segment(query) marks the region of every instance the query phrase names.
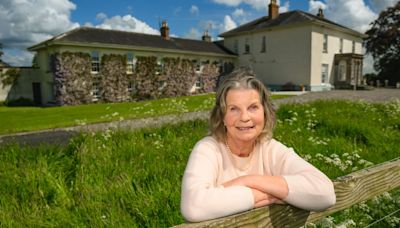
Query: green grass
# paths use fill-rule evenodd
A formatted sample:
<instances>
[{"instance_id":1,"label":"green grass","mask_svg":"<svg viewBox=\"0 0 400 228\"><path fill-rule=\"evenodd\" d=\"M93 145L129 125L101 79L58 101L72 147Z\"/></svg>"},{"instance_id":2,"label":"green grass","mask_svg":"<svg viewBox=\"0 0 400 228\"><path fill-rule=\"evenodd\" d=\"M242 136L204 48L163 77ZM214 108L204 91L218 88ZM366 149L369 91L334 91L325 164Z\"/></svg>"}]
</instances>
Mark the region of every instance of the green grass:
<instances>
[{"instance_id":1,"label":"green grass","mask_svg":"<svg viewBox=\"0 0 400 228\"><path fill-rule=\"evenodd\" d=\"M54 107L43 108L37 107L12 107L0 106L0 135L20 132L24 132L88 124L116 121L130 119L148 118L149 117L199 111L207 110L211 109L215 101L215 93L201 95L172 98L139 102L111 103L94 104L74 106ZM288 97L287 95L273 95L272 98L277 99Z\"/></svg>"},{"instance_id":2,"label":"green grass","mask_svg":"<svg viewBox=\"0 0 400 228\"><path fill-rule=\"evenodd\" d=\"M191 149L197 141L207 134L207 123L203 121L191 121L175 125L167 125L161 128L135 131L105 131L97 134L91 133L83 134L73 139L66 148L55 147L51 145L32 148L9 145L0 148L0 226L10 227L31 226L59 226L97 227L101 226L134 227L167 227L184 222L179 211L181 178ZM332 179L365 167L399 157L398 149L400 134L400 103L382 104L354 103L342 101L320 101L310 104L282 105L278 111L278 124L274 136L287 145L293 147L303 157L322 170ZM391 200L378 199L385 204L385 208L372 207L370 203L328 218L328 220L338 224L351 220L358 224L368 224L380 218L381 214L389 214L393 208L400 208L400 190L390 193ZM400 222L395 219L400 216L395 214L387 221L379 222L379 227L392 225L398 226Z\"/></svg>"}]
</instances>

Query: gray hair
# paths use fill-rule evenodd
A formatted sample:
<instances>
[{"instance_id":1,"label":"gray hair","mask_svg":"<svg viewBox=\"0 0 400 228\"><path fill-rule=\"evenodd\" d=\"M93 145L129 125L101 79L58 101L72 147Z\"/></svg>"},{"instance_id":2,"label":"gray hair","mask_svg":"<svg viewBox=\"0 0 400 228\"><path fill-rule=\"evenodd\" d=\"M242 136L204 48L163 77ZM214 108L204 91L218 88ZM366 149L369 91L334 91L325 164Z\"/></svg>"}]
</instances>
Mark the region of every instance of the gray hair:
<instances>
[{"instance_id":1,"label":"gray hair","mask_svg":"<svg viewBox=\"0 0 400 228\"><path fill-rule=\"evenodd\" d=\"M253 89L257 91L260 97L260 101L263 106L264 110L264 127L261 133L258 137L258 140L266 139L267 140L271 139L272 137L276 119L275 112L271 101L269 92L262 82L256 78L254 73L248 68L238 68L228 75L221 83L217 91L216 96L216 100L215 105L211 111L210 122L210 127L211 135L215 137L219 141L223 142L226 138L226 130L225 126L223 122L227 109L226 104L226 97L229 90L236 89Z\"/></svg>"}]
</instances>

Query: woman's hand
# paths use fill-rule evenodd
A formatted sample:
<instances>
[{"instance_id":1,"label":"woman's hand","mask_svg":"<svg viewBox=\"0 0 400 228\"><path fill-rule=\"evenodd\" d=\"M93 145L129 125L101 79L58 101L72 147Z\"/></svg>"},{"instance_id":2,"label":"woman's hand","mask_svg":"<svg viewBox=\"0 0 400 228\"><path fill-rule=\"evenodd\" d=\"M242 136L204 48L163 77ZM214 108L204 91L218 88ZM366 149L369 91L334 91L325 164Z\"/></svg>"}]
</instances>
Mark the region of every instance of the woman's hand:
<instances>
[{"instance_id":1,"label":"woman's hand","mask_svg":"<svg viewBox=\"0 0 400 228\"><path fill-rule=\"evenodd\" d=\"M254 208L262 207L265 206L273 204L279 201L279 199L273 196L266 193L260 191L256 189L251 188L253 194L254 200Z\"/></svg>"}]
</instances>

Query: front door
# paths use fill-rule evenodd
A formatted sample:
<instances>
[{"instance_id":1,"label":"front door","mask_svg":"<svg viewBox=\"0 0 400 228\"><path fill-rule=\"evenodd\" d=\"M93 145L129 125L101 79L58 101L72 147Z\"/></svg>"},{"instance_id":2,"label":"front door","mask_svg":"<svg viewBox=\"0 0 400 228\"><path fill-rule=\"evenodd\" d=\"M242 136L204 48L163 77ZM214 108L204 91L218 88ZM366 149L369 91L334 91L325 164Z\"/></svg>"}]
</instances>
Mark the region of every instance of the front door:
<instances>
[{"instance_id":1,"label":"front door","mask_svg":"<svg viewBox=\"0 0 400 228\"><path fill-rule=\"evenodd\" d=\"M33 82L35 83L32 83L33 94L33 98L34 104L40 106L38 105L42 105L41 87L41 84L37 82Z\"/></svg>"}]
</instances>

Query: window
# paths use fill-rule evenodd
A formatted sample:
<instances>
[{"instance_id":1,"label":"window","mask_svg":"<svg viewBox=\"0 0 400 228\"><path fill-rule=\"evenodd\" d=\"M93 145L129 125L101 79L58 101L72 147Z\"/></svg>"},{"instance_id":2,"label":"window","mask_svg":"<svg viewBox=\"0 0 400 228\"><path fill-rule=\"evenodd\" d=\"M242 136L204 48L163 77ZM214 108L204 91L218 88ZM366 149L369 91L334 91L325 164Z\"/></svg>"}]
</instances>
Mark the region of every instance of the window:
<instances>
[{"instance_id":1,"label":"window","mask_svg":"<svg viewBox=\"0 0 400 228\"><path fill-rule=\"evenodd\" d=\"M352 53L355 53L355 41L352 41Z\"/></svg>"},{"instance_id":2,"label":"window","mask_svg":"<svg viewBox=\"0 0 400 228\"><path fill-rule=\"evenodd\" d=\"M328 83L328 73L329 65L327 64L322 64L321 77L321 83Z\"/></svg>"},{"instance_id":3,"label":"window","mask_svg":"<svg viewBox=\"0 0 400 228\"><path fill-rule=\"evenodd\" d=\"M263 36L262 39L261 48L261 52L264 53L266 52L266 36Z\"/></svg>"},{"instance_id":4,"label":"window","mask_svg":"<svg viewBox=\"0 0 400 228\"><path fill-rule=\"evenodd\" d=\"M328 52L328 35L326 34L324 34L323 39L323 52L326 53Z\"/></svg>"},{"instance_id":5,"label":"window","mask_svg":"<svg viewBox=\"0 0 400 228\"><path fill-rule=\"evenodd\" d=\"M127 74L132 74L135 68L136 60L134 57L135 56L131 53L128 53L127 56L127 71L126 69Z\"/></svg>"},{"instance_id":6,"label":"window","mask_svg":"<svg viewBox=\"0 0 400 228\"><path fill-rule=\"evenodd\" d=\"M97 51L93 51L91 55L91 66L92 70L91 68L92 73L97 74L99 72L100 66L100 62L99 53Z\"/></svg>"},{"instance_id":7,"label":"window","mask_svg":"<svg viewBox=\"0 0 400 228\"><path fill-rule=\"evenodd\" d=\"M340 38L340 42L339 53L343 53L343 40L344 39Z\"/></svg>"},{"instance_id":8,"label":"window","mask_svg":"<svg viewBox=\"0 0 400 228\"><path fill-rule=\"evenodd\" d=\"M158 75L162 73L163 71L164 64L163 59L162 57L158 57L157 60L157 67L156 74Z\"/></svg>"},{"instance_id":9,"label":"window","mask_svg":"<svg viewBox=\"0 0 400 228\"><path fill-rule=\"evenodd\" d=\"M234 40L234 48L233 46L234 51L236 54L240 52L239 51L238 40Z\"/></svg>"},{"instance_id":10,"label":"window","mask_svg":"<svg viewBox=\"0 0 400 228\"><path fill-rule=\"evenodd\" d=\"M245 50L244 54L249 54L250 52L250 47L249 40L247 37L245 40Z\"/></svg>"},{"instance_id":11,"label":"window","mask_svg":"<svg viewBox=\"0 0 400 228\"><path fill-rule=\"evenodd\" d=\"M93 82L92 93L94 99L96 100L100 98L100 83L98 82Z\"/></svg>"},{"instance_id":12,"label":"window","mask_svg":"<svg viewBox=\"0 0 400 228\"><path fill-rule=\"evenodd\" d=\"M203 85L202 80L201 76L200 76L198 77L197 78L197 79L195 83L195 88L197 89L201 89L202 87L202 83Z\"/></svg>"}]
</instances>

